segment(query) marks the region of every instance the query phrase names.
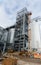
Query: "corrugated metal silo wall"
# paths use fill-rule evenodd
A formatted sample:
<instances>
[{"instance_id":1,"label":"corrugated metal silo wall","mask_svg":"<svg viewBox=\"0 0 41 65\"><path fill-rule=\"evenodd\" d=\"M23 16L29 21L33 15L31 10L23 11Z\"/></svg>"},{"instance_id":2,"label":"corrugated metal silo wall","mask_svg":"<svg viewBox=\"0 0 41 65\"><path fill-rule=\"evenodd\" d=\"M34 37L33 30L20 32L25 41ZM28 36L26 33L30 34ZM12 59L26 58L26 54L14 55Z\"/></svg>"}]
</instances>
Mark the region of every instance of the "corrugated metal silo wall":
<instances>
[{"instance_id":1,"label":"corrugated metal silo wall","mask_svg":"<svg viewBox=\"0 0 41 65\"><path fill-rule=\"evenodd\" d=\"M11 29L9 29L8 34L8 38L7 36L8 43L14 43L14 30L16 29L13 28Z\"/></svg>"}]
</instances>

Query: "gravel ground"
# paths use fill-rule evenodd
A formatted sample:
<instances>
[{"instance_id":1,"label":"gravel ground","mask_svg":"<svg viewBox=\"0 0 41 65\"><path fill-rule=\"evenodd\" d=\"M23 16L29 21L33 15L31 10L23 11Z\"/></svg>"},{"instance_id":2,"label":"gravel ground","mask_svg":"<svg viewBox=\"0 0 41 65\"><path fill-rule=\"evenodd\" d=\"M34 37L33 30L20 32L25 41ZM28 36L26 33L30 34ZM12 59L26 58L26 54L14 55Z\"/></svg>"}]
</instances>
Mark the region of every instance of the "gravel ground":
<instances>
[{"instance_id":1,"label":"gravel ground","mask_svg":"<svg viewBox=\"0 0 41 65\"><path fill-rule=\"evenodd\" d=\"M17 65L41 65L41 63L37 63L29 61L26 61L19 59L18 58ZM0 65L2 65L1 62Z\"/></svg>"},{"instance_id":2,"label":"gravel ground","mask_svg":"<svg viewBox=\"0 0 41 65\"><path fill-rule=\"evenodd\" d=\"M18 64L16 65L41 65L41 59L35 59L31 58L33 59L26 57L22 56L18 56L18 53L15 53L14 56L18 58Z\"/></svg>"},{"instance_id":3,"label":"gravel ground","mask_svg":"<svg viewBox=\"0 0 41 65\"><path fill-rule=\"evenodd\" d=\"M27 62L21 61L23 60L18 60L18 64L16 65L41 65L41 64L37 63Z\"/></svg>"},{"instance_id":4,"label":"gravel ground","mask_svg":"<svg viewBox=\"0 0 41 65\"><path fill-rule=\"evenodd\" d=\"M26 57L17 55L19 54L17 53L15 53L14 56L15 57L18 59L17 64L18 65L41 65L41 59L35 59L31 58L33 59ZM2 65L1 62L0 65Z\"/></svg>"}]
</instances>

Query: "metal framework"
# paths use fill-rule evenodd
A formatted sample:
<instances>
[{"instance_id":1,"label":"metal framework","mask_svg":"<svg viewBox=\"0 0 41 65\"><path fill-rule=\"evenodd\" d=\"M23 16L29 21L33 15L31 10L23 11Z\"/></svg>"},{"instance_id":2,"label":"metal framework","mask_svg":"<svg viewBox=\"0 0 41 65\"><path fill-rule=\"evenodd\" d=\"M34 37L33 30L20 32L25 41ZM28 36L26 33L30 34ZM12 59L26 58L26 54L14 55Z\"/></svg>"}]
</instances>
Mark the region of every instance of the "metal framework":
<instances>
[{"instance_id":1,"label":"metal framework","mask_svg":"<svg viewBox=\"0 0 41 65\"><path fill-rule=\"evenodd\" d=\"M17 13L16 22L16 24L12 26L5 29L4 29L2 37L0 42L2 42L4 44L3 53L6 51L4 50L10 46L10 48L12 44L12 48L16 51L18 51L25 50L27 47L28 49L28 25L30 21L29 18L30 20L29 15L31 15L31 13L26 10L28 9L24 8L22 10ZM13 43L10 44L9 40L10 42L10 38L11 32L10 34L10 29L13 29L11 28L15 28L14 34ZM6 35L5 36L5 34L6 34ZM5 39L4 40L4 38L5 38Z\"/></svg>"},{"instance_id":2,"label":"metal framework","mask_svg":"<svg viewBox=\"0 0 41 65\"><path fill-rule=\"evenodd\" d=\"M15 32L14 41L14 50L19 51L24 50L26 48L26 44L28 41L28 17L27 13L28 13L26 8L24 8L19 12L17 13L16 22Z\"/></svg>"}]
</instances>

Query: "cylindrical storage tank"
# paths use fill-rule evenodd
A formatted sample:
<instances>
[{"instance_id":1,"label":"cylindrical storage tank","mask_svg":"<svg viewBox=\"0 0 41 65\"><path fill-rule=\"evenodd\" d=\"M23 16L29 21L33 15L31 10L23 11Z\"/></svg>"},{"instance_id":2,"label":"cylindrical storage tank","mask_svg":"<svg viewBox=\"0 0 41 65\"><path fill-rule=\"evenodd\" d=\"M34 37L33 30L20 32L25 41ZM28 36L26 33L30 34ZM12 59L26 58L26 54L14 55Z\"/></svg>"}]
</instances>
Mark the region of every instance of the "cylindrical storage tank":
<instances>
[{"instance_id":1,"label":"cylindrical storage tank","mask_svg":"<svg viewBox=\"0 0 41 65\"><path fill-rule=\"evenodd\" d=\"M14 33L15 29L14 28L10 28L12 29L9 29L8 34L8 43L14 43Z\"/></svg>"},{"instance_id":2,"label":"cylindrical storage tank","mask_svg":"<svg viewBox=\"0 0 41 65\"><path fill-rule=\"evenodd\" d=\"M38 21L33 20L31 23L31 31L32 33L30 45L32 49L37 49L37 50L41 48L41 38L40 40L41 36L40 31L41 29L38 27L40 27L40 23L41 21L36 20Z\"/></svg>"},{"instance_id":3,"label":"cylindrical storage tank","mask_svg":"<svg viewBox=\"0 0 41 65\"><path fill-rule=\"evenodd\" d=\"M7 38L8 32L6 29L3 34L3 41L7 42Z\"/></svg>"},{"instance_id":4,"label":"cylindrical storage tank","mask_svg":"<svg viewBox=\"0 0 41 65\"><path fill-rule=\"evenodd\" d=\"M11 31L10 42L10 43L14 43L14 35L15 29L13 28L9 31Z\"/></svg>"},{"instance_id":5,"label":"cylindrical storage tank","mask_svg":"<svg viewBox=\"0 0 41 65\"><path fill-rule=\"evenodd\" d=\"M0 41L1 39L1 38L3 34L3 29L4 28L0 27Z\"/></svg>"}]
</instances>

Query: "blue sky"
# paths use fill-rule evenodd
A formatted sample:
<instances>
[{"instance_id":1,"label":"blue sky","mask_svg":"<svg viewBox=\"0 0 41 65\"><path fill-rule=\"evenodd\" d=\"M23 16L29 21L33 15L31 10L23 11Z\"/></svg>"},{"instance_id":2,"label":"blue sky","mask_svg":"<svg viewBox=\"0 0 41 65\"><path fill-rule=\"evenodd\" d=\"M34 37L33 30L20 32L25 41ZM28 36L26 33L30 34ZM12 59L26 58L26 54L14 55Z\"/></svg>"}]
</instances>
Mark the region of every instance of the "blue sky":
<instances>
[{"instance_id":1,"label":"blue sky","mask_svg":"<svg viewBox=\"0 0 41 65\"><path fill-rule=\"evenodd\" d=\"M41 0L0 0L0 26L4 27L5 28L9 26L14 25L16 21L16 17L17 11L18 11L25 7L27 8L27 10L32 12L32 18L34 18L38 16L41 16Z\"/></svg>"}]
</instances>

